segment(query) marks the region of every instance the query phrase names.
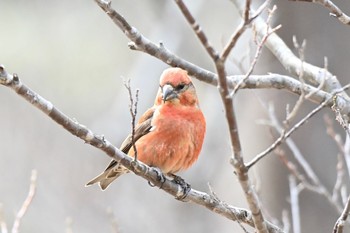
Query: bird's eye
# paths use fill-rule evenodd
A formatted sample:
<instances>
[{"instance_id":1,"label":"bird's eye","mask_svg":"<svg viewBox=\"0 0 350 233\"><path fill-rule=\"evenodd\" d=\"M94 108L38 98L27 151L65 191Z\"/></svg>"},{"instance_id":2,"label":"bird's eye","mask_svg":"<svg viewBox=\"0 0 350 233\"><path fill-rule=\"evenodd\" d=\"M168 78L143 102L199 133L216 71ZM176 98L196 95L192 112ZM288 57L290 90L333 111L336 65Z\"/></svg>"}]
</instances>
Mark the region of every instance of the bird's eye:
<instances>
[{"instance_id":1,"label":"bird's eye","mask_svg":"<svg viewBox=\"0 0 350 233\"><path fill-rule=\"evenodd\" d=\"M185 84L179 84L176 88L178 91L183 90L185 88Z\"/></svg>"}]
</instances>

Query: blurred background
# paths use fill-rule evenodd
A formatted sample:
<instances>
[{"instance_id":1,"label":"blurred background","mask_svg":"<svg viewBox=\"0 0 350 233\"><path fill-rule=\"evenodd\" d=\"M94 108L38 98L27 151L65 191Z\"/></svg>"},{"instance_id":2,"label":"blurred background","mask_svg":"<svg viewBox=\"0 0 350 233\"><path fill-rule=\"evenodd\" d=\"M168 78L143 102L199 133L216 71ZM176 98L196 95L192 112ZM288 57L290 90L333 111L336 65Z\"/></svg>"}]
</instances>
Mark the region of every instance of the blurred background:
<instances>
[{"instance_id":1,"label":"blurred background","mask_svg":"<svg viewBox=\"0 0 350 233\"><path fill-rule=\"evenodd\" d=\"M112 210L119 232L243 232L239 225L196 205L180 202L156 188L151 188L145 180L131 174L125 175L103 192L96 186L85 188L85 183L102 171L110 160L105 154L68 133L50 119L7 88L0 86L0 202L2 206L2 216L10 227L28 191L31 169L38 170L37 190L33 201L20 226L20 232L63 232L70 228L74 232L113 232L111 216L106 209ZM159 75L168 66L147 54L128 50L128 40L94 1L79 0L71 1L18 0L12 1L1 0L0 5L0 62L12 73L17 73L22 81L65 113L98 134L102 134L115 145L119 145L131 130L127 91L123 85L124 80L130 78L133 89L140 88L139 114L152 105L158 86ZM350 30L329 16L327 11L318 5L283 1L274 1L278 8L274 19L275 25L282 24L282 29L277 32L291 47L293 34L300 40L307 39L305 55L307 62L323 67L324 56L328 57L330 71L337 75L342 84L349 82L348 71ZM223 110L217 88L195 80L202 108L207 120L207 134L200 158L194 167L179 174L196 189L209 192L208 182L221 200L238 207L248 207L229 161L231 155L230 146ZM150 0L144 1L128 0L113 1L114 8L142 33L156 43L162 41L167 48L183 58L214 72L212 63L173 1ZM297 97L284 91L276 90L241 90L235 101L241 139L246 162L270 145L272 139L271 132L267 126L257 124L258 120L267 118L266 110L261 103L273 102L281 120L285 115L285 104L295 104ZM327 136L323 119L323 114L333 115L329 109L325 109L292 136L302 152L327 188L331 191L335 181L338 150L333 140ZM270 219L280 220L283 209L289 210L288 173L275 154L271 154L257 165L250 173L259 192L266 216ZM228 0L208 1L185 1L216 48L220 51L240 20L232 3ZM323 198L305 190L301 196L302 232L330 232L338 215ZM235 64L240 61L247 70L249 63L248 57L255 53L255 47L249 30L239 41L228 63L229 74L242 74ZM265 48L254 73L263 74L269 72L287 74ZM298 118L302 117L316 106L305 102ZM339 1L340 7L350 12L350 3ZM343 131L335 123L337 131L344 137Z\"/></svg>"}]
</instances>

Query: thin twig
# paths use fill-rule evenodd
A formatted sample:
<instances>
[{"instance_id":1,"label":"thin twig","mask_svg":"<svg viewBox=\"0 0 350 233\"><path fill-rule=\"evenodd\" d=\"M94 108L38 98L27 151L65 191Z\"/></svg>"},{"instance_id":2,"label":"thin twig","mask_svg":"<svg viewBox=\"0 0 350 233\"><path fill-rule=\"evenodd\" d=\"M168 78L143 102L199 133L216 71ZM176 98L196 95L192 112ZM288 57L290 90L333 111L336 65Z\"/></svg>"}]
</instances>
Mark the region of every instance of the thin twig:
<instances>
[{"instance_id":1,"label":"thin twig","mask_svg":"<svg viewBox=\"0 0 350 233\"><path fill-rule=\"evenodd\" d=\"M334 129L333 122L328 115L324 115L324 119L326 126L326 131L328 135L332 138L338 147L339 151L342 153L338 155L337 172L337 176L335 184L333 190L332 198L334 202L339 202L339 194L341 198L342 196L342 189L344 186L344 180L345 172L344 159L346 162L345 147L343 140L342 142L341 136L337 133L336 133Z\"/></svg>"},{"instance_id":2,"label":"thin twig","mask_svg":"<svg viewBox=\"0 0 350 233\"><path fill-rule=\"evenodd\" d=\"M247 27L251 25L252 21L253 21L266 9L269 4L271 0L266 0L250 18L250 10L251 0L247 0L246 2L245 0L245 6L243 16L243 20L232 35L228 42L224 48L220 56L224 61L226 61L233 48L234 48L238 40L245 31Z\"/></svg>"},{"instance_id":3,"label":"thin twig","mask_svg":"<svg viewBox=\"0 0 350 233\"><path fill-rule=\"evenodd\" d=\"M216 50L213 48L208 39L206 35L199 24L197 23L195 19L190 12L187 7L182 0L175 0L175 2L178 6L184 16L190 25L197 36L201 43L205 48L207 52L213 60L217 59L218 58L218 54Z\"/></svg>"},{"instance_id":4,"label":"thin twig","mask_svg":"<svg viewBox=\"0 0 350 233\"><path fill-rule=\"evenodd\" d=\"M128 79L128 80L124 82L124 86L125 86L128 92L129 98L129 111L132 119L131 122L132 134L131 132L132 147L134 151L134 160L136 161L138 156L137 155L137 149L135 143L135 129L136 125L137 107L138 103L139 89L136 89L135 98L135 100L133 96L130 83L130 79Z\"/></svg>"},{"instance_id":5,"label":"thin twig","mask_svg":"<svg viewBox=\"0 0 350 233\"><path fill-rule=\"evenodd\" d=\"M344 154L345 160L347 167L348 175L350 178L350 137L347 133L346 138L344 145Z\"/></svg>"},{"instance_id":6,"label":"thin twig","mask_svg":"<svg viewBox=\"0 0 350 233\"><path fill-rule=\"evenodd\" d=\"M342 92L350 87L350 84L348 84L339 90L334 92L330 98L328 98L309 113L302 119L297 123L288 131L286 133L282 132L280 137L265 150L259 154L253 159L248 163L246 165L247 169L249 169L261 159L271 152L278 146L287 138L300 127L304 124L313 116L317 113L323 108L331 101L332 101L337 94L341 92Z\"/></svg>"},{"instance_id":7,"label":"thin twig","mask_svg":"<svg viewBox=\"0 0 350 233\"><path fill-rule=\"evenodd\" d=\"M341 233L343 232L343 228L350 213L350 196L349 196L343 211L342 213L336 222L334 227L333 229L333 233Z\"/></svg>"},{"instance_id":8,"label":"thin twig","mask_svg":"<svg viewBox=\"0 0 350 233\"><path fill-rule=\"evenodd\" d=\"M289 73L297 77L299 76L300 68L300 59L294 55L290 49L276 33L272 33L266 41L265 45L274 55L285 68ZM322 73L323 69L310 64L305 62L303 72L304 70L304 79L309 82L315 85L319 85L325 77L318 74ZM336 77L332 73L328 72L324 75L326 75L326 82L324 86L325 91L330 92L341 89L341 85ZM265 20L258 16L253 23L255 29L258 35L262 38L265 34L267 25L266 26ZM238 0L231 0L234 4L243 18L244 5L244 1ZM348 95L343 91L343 95L348 98ZM251 8L252 15L255 11Z\"/></svg>"},{"instance_id":9,"label":"thin twig","mask_svg":"<svg viewBox=\"0 0 350 233\"><path fill-rule=\"evenodd\" d=\"M297 40L295 36L293 36L293 42L295 47L298 51L299 56L301 64L301 70L299 74L299 80L301 84L302 90L301 88L301 93L296 103L291 111L287 113L286 119L284 122L285 126L288 127L293 118L297 115L297 113L301 107L304 102L305 98L305 93L304 89L305 81L303 76L304 74L304 55L306 44L306 40L303 40L302 44L300 45Z\"/></svg>"},{"instance_id":10,"label":"thin twig","mask_svg":"<svg viewBox=\"0 0 350 233\"><path fill-rule=\"evenodd\" d=\"M325 116L323 118L326 125L326 131L327 133L332 139L336 144L340 152L345 153L344 143L342 139L340 134L336 133L336 131L335 131L332 119L327 115L323 115Z\"/></svg>"},{"instance_id":11,"label":"thin twig","mask_svg":"<svg viewBox=\"0 0 350 233\"><path fill-rule=\"evenodd\" d=\"M337 173L337 175L335 183L333 189L332 196L332 200L335 202L339 202L339 197L340 191L344 182L344 168L343 159L341 155L340 154L336 157L338 157L338 162L336 167Z\"/></svg>"},{"instance_id":12,"label":"thin twig","mask_svg":"<svg viewBox=\"0 0 350 233\"><path fill-rule=\"evenodd\" d=\"M236 94L236 93L240 88L241 86L250 76L252 74L257 62L259 57L260 57L264 44L269 36L281 28L281 25L276 26L276 27L271 29L269 24L271 20L272 16L276 10L277 8L275 4L271 10L269 10L269 14L267 19L266 22L268 26L266 30L267 30L265 35L264 36L258 44L255 55L246 74L245 75L235 87L232 92L231 94L232 96Z\"/></svg>"},{"instance_id":13,"label":"thin twig","mask_svg":"<svg viewBox=\"0 0 350 233\"><path fill-rule=\"evenodd\" d=\"M210 194L215 200L220 201L219 197L217 195L214 191L211 185L210 184L209 182L208 185L208 186ZM237 218L236 219L238 224L244 232L244 233L248 233L247 229L243 226L242 222ZM224 205L228 206L227 203L225 203L221 201L223 204ZM234 214L233 212L232 214Z\"/></svg>"},{"instance_id":14,"label":"thin twig","mask_svg":"<svg viewBox=\"0 0 350 233\"><path fill-rule=\"evenodd\" d=\"M328 61L327 57L324 57L324 69L322 73L323 78L321 78L321 81L317 88L313 91L309 93L305 96L306 99L310 99L314 94L323 89L326 82L327 75L326 77L326 75L328 71Z\"/></svg>"},{"instance_id":15,"label":"thin twig","mask_svg":"<svg viewBox=\"0 0 350 233\"><path fill-rule=\"evenodd\" d=\"M286 143L291 151L295 159L298 163L303 169L306 174L308 179L312 180L312 183L308 182L301 173L297 170L295 165L291 162L287 160L286 156L279 151L284 151L276 147L275 153L277 153L290 172L292 174L299 180L303 187L313 192L326 198L327 200L335 209L340 215L342 208L339 203L333 200L332 195L323 184L322 184L314 171L302 154L294 142L291 138L287 138ZM272 106L269 109L269 115L271 124L279 133L283 134L284 129L278 121L276 115L275 116Z\"/></svg>"},{"instance_id":16,"label":"thin twig","mask_svg":"<svg viewBox=\"0 0 350 233\"><path fill-rule=\"evenodd\" d=\"M330 0L289 0L292 1L296 1L311 2L319 4L323 6L328 9L331 13L330 12L330 16L337 18L340 22L346 25L350 25L350 17L347 15L338 7Z\"/></svg>"},{"instance_id":17,"label":"thin twig","mask_svg":"<svg viewBox=\"0 0 350 233\"><path fill-rule=\"evenodd\" d=\"M284 150L277 148L275 151L275 152L279 157L282 162L286 167L290 173L292 175L301 183L302 183L304 187L312 191L317 192L318 192L318 187L317 187L314 185L309 183L305 177L298 171L297 167L294 163L287 159L287 157L285 154Z\"/></svg>"},{"instance_id":18,"label":"thin twig","mask_svg":"<svg viewBox=\"0 0 350 233\"><path fill-rule=\"evenodd\" d=\"M28 194L20 209L17 213L11 232L14 233L18 233L19 231L20 222L27 211L34 197L36 188L37 172L36 170L32 170L32 171L30 179L30 185Z\"/></svg>"}]
</instances>

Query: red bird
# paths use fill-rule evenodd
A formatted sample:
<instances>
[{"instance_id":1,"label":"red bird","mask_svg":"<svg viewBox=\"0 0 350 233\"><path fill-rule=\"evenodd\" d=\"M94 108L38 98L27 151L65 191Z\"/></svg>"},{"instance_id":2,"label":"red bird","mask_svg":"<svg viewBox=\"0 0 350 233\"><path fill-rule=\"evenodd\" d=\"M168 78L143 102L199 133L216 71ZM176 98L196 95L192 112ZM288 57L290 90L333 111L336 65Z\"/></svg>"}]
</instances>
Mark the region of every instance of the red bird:
<instances>
[{"instance_id":1,"label":"red bird","mask_svg":"<svg viewBox=\"0 0 350 233\"><path fill-rule=\"evenodd\" d=\"M189 168L197 159L201 150L206 128L206 123L202 112L199 107L199 103L194 86L186 71L179 68L168 68L162 74L160 78L160 87L153 106L142 115L135 128L135 133L134 137L137 154L137 159L150 166L160 168L163 173L170 175ZM87 185L91 185L98 182L103 191L117 178L121 175L129 171L115 160L112 160L103 173L90 181ZM133 157L134 153L131 136L129 135L122 144L120 148L123 152Z\"/></svg>"}]
</instances>

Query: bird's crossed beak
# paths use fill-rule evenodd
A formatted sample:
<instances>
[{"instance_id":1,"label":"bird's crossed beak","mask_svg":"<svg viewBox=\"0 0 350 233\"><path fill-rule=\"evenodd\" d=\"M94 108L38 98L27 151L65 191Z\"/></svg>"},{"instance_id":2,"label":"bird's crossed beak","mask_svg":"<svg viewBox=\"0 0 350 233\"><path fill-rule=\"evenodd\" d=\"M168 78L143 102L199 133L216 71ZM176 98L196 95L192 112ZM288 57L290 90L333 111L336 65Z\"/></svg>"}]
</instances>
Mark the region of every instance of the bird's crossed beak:
<instances>
[{"instance_id":1,"label":"bird's crossed beak","mask_svg":"<svg viewBox=\"0 0 350 233\"><path fill-rule=\"evenodd\" d=\"M162 87L162 98L163 102L179 97L178 96L176 92L173 87L169 84L167 84Z\"/></svg>"}]
</instances>

